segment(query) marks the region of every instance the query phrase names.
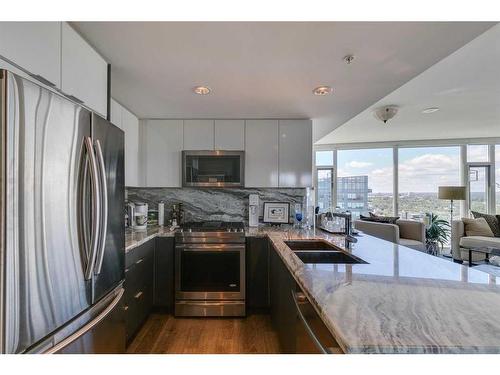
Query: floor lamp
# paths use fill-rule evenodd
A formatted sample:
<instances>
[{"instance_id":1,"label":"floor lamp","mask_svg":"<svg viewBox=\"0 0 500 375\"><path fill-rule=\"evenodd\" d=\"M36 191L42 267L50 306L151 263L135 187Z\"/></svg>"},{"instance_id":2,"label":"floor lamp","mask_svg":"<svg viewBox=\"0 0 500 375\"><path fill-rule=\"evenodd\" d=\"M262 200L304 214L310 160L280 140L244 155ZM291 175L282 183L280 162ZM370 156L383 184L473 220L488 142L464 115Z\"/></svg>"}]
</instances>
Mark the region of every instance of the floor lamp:
<instances>
[{"instance_id":1,"label":"floor lamp","mask_svg":"<svg viewBox=\"0 0 500 375\"><path fill-rule=\"evenodd\" d=\"M453 200L466 200L466 186L439 186L438 189L438 199L450 200L450 241L452 234L453 210ZM453 249L450 250L453 251Z\"/></svg>"}]
</instances>

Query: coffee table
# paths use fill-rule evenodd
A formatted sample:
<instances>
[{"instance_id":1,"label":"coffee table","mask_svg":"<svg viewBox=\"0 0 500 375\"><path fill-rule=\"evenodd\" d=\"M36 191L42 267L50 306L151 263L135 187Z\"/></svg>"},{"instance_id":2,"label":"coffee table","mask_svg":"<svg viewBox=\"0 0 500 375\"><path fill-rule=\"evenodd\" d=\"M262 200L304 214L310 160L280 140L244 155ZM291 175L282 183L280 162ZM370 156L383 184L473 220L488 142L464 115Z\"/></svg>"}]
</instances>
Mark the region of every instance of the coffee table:
<instances>
[{"instance_id":1,"label":"coffee table","mask_svg":"<svg viewBox=\"0 0 500 375\"><path fill-rule=\"evenodd\" d=\"M469 256L469 267L475 266L478 264L472 263L472 253L475 252L484 253L486 257L486 261L488 262L489 260L489 256L492 255L500 256L500 248L488 247L487 245L486 247L468 248Z\"/></svg>"}]
</instances>

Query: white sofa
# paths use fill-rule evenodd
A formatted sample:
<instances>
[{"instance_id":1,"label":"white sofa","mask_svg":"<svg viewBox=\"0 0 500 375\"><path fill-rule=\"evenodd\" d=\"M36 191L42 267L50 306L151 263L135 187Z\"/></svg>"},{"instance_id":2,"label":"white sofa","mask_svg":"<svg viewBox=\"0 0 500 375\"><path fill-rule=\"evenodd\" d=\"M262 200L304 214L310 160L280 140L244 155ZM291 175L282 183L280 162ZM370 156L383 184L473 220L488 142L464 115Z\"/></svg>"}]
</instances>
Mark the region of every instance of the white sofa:
<instances>
[{"instance_id":1,"label":"white sofa","mask_svg":"<svg viewBox=\"0 0 500 375\"><path fill-rule=\"evenodd\" d=\"M466 237L463 220L454 220L452 224L452 232L451 247L454 260L460 262L469 260L469 249L472 249L480 247L489 247L500 248L500 237L467 236ZM484 253L480 253L472 252L472 262L475 262L484 260L486 256Z\"/></svg>"},{"instance_id":2,"label":"white sofa","mask_svg":"<svg viewBox=\"0 0 500 375\"><path fill-rule=\"evenodd\" d=\"M356 229L373 236L379 238L395 243L421 251L425 251L425 225L424 223L412 220L406 220L398 219L395 224L384 223L360 220L355 220L353 224Z\"/></svg>"}]
</instances>

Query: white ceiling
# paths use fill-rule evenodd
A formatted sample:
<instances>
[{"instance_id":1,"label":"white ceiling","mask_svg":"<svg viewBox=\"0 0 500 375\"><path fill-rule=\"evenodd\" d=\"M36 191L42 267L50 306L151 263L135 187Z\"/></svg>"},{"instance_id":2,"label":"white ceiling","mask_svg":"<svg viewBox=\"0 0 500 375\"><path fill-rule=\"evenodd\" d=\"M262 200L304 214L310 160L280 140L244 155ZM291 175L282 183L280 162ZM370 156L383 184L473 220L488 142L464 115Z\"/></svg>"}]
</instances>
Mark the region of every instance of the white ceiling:
<instances>
[{"instance_id":1,"label":"white ceiling","mask_svg":"<svg viewBox=\"0 0 500 375\"><path fill-rule=\"evenodd\" d=\"M375 102L488 29L494 23L454 22L432 22L428 23L408 22L301 22L246 23L242 22L75 22L74 26L112 65L112 96L141 118L266 118L289 117L317 119L314 133L317 140L356 115ZM335 94L325 97L316 97L310 92L318 85L332 85ZM199 96L192 93L192 86L207 85L214 91L209 96ZM351 53L357 57L354 63L346 66L342 57Z\"/></svg>"},{"instance_id":2,"label":"white ceiling","mask_svg":"<svg viewBox=\"0 0 500 375\"><path fill-rule=\"evenodd\" d=\"M500 137L500 23L466 45L368 108L320 140L318 144L365 142L436 139ZM393 104L400 106L398 114L385 125L373 117L373 108ZM432 114L423 114L422 110L430 107L440 107L439 111Z\"/></svg>"}]
</instances>

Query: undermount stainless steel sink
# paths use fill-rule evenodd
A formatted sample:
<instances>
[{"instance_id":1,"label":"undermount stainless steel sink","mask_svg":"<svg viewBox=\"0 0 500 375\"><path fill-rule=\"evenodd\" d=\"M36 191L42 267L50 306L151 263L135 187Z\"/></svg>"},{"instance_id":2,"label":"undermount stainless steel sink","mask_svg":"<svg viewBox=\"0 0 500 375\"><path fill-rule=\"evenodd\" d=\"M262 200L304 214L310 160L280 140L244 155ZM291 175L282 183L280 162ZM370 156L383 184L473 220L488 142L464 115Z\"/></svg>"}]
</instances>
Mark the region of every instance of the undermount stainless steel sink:
<instances>
[{"instance_id":1,"label":"undermount stainless steel sink","mask_svg":"<svg viewBox=\"0 0 500 375\"><path fill-rule=\"evenodd\" d=\"M285 241L285 243L297 256L304 264L366 264L367 262L342 250L341 249L322 240L300 240L296 241Z\"/></svg>"},{"instance_id":2,"label":"undermount stainless steel sink","mask_svg":"<svg viewBox=\"0 0 500 375\"><path fill-rule=\"evenodd\" d=\"M294 240L292 241L284 241L287 246L293 251L341 251L341 249L323 240Z\"/></svg>"}]
</instances>

